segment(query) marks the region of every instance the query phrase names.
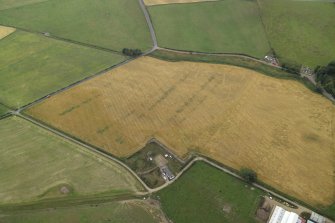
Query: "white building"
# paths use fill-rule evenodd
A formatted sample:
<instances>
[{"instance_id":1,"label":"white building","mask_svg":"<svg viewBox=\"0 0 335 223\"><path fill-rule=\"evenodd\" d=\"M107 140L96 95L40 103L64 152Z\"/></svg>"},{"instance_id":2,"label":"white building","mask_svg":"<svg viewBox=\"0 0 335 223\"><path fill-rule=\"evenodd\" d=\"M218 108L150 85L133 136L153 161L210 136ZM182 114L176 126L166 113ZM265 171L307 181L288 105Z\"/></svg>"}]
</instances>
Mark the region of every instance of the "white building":
<instances>
[{"instance_id":1,"label":"white building","mask_svg":"<svg viewBox=\"0 0 335 223\"><path fill-rule=\"evenodd\" d=\"M287 211L284 209L278 206L276 206L268 223L298 223L299 217L296 213Z\"/></svg>"},{"instance_id":2,"label":"white building","mask_svg":"<svg viewBox=\"0 0 335 223\"><path fill-rule=\"evenodd\" d=\"M312 212L310 219L314 221L314 222L321 223L325 223L326 221L324 217L314 212Z\"/></svg>"}]
</instances>

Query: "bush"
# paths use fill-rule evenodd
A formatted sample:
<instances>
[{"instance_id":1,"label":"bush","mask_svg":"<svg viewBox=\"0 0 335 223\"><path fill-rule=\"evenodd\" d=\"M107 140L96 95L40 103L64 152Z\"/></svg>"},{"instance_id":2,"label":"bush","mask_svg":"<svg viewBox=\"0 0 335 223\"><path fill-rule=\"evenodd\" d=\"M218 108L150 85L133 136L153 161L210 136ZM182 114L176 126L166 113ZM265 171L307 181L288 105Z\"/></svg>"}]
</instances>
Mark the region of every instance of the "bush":
<instances>
[{"instance_id":1,"label":"bush","mask_svg":"<svg viewBox=\"0 0 335 223\"><path fill-rule=\"evenodd\" d=\"M284 69L291 73L295 74L299 74L300 72L301 65L290 63L283 63L282 66Z\"/></svg>"},{"instance_id":2,"label":"bush","mask_svg":"<svg viewBox=\"0 0 335 223\"><path fill-rule=\"evenodd\" d=\"M135 57L140 56L142 53L142 51L138 49L132 49L124 48L122 51L122 53L128 56Z\"/></svg>"},{"instance_id":3,"label":"bush","mask_svg":"<svg viewBox=\"0 0 335 223\"><path fill-rule=\"evenodd\" d=\"M257 174L254 170L247 168L243 168L240 170L240 174L244 180L246 180L249 184L253 183L257 181Z\"/></svg>"}]
</instances>

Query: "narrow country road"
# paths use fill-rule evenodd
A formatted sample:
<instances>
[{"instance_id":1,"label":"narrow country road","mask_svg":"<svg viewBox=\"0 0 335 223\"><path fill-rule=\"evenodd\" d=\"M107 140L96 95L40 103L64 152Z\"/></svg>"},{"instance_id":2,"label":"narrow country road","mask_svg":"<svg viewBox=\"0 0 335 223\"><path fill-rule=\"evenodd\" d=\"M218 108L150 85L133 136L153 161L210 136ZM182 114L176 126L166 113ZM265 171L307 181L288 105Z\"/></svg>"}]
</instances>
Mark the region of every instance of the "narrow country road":
<instances>
[{"instance_id":1,"label":"narrow country road","mask_svg":"<svg viewBox=\"0 0 335 223\"><path fill-rule=\"evenodd\" d=\"M85 143L83 143L59 131L43 124L25 115L21 114L17 112L12 112L12 114L24 119L42 128L59 136L65 139L83 147L106 158L113 161L117 163L129 171L142 185L147 191L151 190L142 180L134 171L125 164L119 160L109 155L104 153L89 145Z\"/></svg>"},{"instance_id":2,"label":"narrow country road","mask_svg":"<svg viewBox=\"0 0 335 223\"><path fill-rule=\"evenodd\" d=\"M153 48L145 54L148 54L154 51L158 48L158 45L156 36L154 28L152 22L151 18L148 12L144 2L143 0L139 0L139 3L141 8L143 12L149 29L153 43Z\"/></svg>"},{"instance_id":3,"label":"narrow country road","mask_svg":"<svg viewBox=\"0 0 335 223\"><path fill-rule=\"evenodd\" d=\"M278 66L268 63L264 61L250 56L238 54L230 53L209 53L203 52L189 51L173 49L161 47L157 47L157 50L163 50L176 53L183 54L199 55L208 56L216 56L235 57L248 59L273 67L283 69L279 66Z\"/></svg>"}]
</instances>

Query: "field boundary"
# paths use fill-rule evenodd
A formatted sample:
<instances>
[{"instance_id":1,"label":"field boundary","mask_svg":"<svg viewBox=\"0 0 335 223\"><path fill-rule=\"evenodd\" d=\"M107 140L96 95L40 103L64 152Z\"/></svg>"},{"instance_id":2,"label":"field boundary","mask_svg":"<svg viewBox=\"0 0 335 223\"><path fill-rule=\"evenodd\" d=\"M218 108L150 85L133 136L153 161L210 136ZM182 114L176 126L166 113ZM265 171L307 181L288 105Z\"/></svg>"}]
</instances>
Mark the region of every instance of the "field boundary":
<instances>
[{"instance_id":1,"label":"field boundary","mask_svg":"<svg viewBox=\"0 0 335 223\"><path fill-rule=\"evenodd\" d=\"M48 1L51 1L49 0L43 0L45 1L36 2L28 4L21 5L13 7L2 9L0 9L0 13L2 11L13 9L15 9L27 6L39 4L44 3Z\"/></svg>"},{"instance_id":2,"label":"field boundary","mask_svg":"<svg viewBox=\"0 0 335 223\"><path fill-rule=\"evenodd\" d=\"M317 85L307 78L301 77L299 73L293 73L288 71L288 69L270 64L262 60L245 55L234 54L218 53L208 53L189 51L176 50L172 49L164 48L159 47L158 49L149 55L154 58L172 62L186 61L193 62L200 62L216 64L223 64L236 66L245 68L250 69L271 77L282 79L288 79L298 81L304 85L313 92L322 95L333 103L335 104L335 99L328 93L322 88ZM227 59L234 58L242 60L246 60L241 63L241 61L228 62ZM251 65L247 63L254 62L259 64ZM206 57L214 57L212 58L204 58ZM167 55L170 53L172 55ZM277 74L273 73L277 72Z\"/></svg>"},{"instance_id":3,"label":"field boundary","mask_svg":"<svg viewBox=\"0 0 335 223\"><path fill-rule=\"evenodd\" d=\"M116 54L123 55L122 52L115 50L99 46L93 44L85 43L78 41L65 38L57 36L52 35L49 33L41 32L33 30L20 27L11 25L4 24L0 24L0 25L8 27L14 28L17 30L34 34L43 36L44 37L60 41L70 43L68 44L73 44L82 46L92 48L99 50Z\"/></svg>"},{"instance_id":4,"label":"field boundary","mask_svg":"<svg viewBox=\"0 0 335 223\"><path fill-rule=\"evenodd\" d=\"M25 105L20 107L17 109L11 107L11 108L14 112L16 114L20 113L21 111L29 108L47 99L52 96L56 95L71 88L81 84L82 83L86 81L88 81L98 76L105 74L109 71L113 69L128 63L134 60L136 58L125 58L127 59L121 62L122 63L115 64L104 69L98 72L73 83L67 86L50 93L36 100Z\"/></svg>"},{"instance_id":5,"label":"field boundary","mask_svg":"<svg viewBox=\"0 0 335 223\"><path fill-rule=\"evenodd\" d=\"M51 208L65 208L71 206L78 206L90 204L105 203L115 201L120 201L131 200L135 198L139 198L139 196L130 194L115 194L108 192L103 193L90 195L70 196L66 197L54 198L44 199L36 201L21 202L19 203L0 204L0 215L2 211L3 212L16 212L42 210L48 210Z\"/></svg>"},{"instance_id":6,"label":"field boundary","mask_svg":"<svg viewBox=\"0 0 335 223\"><path fill-rule=\"evenodd\" d=\"M204 1L188 2L175 3L177 2L169 3L167 3L155 4L150 5L144 4L148 7L153 7L172 5L190 4L202 4L214 2L219 2L224 0L202 0Z\"/></svg>"}]
</instances>

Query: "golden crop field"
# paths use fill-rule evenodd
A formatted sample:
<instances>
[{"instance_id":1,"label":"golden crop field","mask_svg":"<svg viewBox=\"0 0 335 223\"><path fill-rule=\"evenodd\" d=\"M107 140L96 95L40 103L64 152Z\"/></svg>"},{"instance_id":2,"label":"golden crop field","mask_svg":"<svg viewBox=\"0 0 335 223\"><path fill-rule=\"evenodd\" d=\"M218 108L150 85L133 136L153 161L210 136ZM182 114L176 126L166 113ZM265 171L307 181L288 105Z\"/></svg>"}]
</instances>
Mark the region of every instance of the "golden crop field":
<instances>
[{"instance_id":1,"label":"golden crop field","mask_svg":"<svg viewBox=\"0 0 335 223\"><path fill-rule=\"evenodd\" d=\"M215 1L219 1L217 0L144 0L144 3L149 6L156 5L167 4L184 3L189 3L202 2Z\"/></svg>"},{"instance_id":2,"label":"golden crop field","mask_svg":"<svg viewBox=\"0 0 335 223\"><path fill-rule=\"evenodd\" d=\"M327 205L334 202L334 124L335 107L331 102L319 95L312 92L296 81L272 78L247 69L224 65L186 62L167 62L147 57L143 57L66 91L47 100L27 111L31 115L85 141L100 147L120 157L128 156L140 149L150 137L155 137L171 148L178 156L184 157L190 151L196 151L234 168L249 167L256 170L261 180L289 194L311 203Z\"/></svg>"},{"instance_id":3,"label":"golden crop field","mask_svg":"<svg viewBox=\"0 0 335 223\"><path fill-rule=\"evenodd\" d=\"M0 26L0 40L5 37L9 35L14 32L15 32L16 29L14 28L2 26Z\"/></svg>"}]
</instances>

